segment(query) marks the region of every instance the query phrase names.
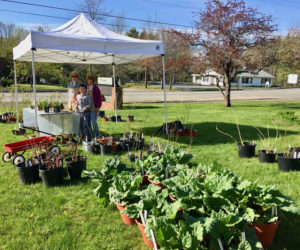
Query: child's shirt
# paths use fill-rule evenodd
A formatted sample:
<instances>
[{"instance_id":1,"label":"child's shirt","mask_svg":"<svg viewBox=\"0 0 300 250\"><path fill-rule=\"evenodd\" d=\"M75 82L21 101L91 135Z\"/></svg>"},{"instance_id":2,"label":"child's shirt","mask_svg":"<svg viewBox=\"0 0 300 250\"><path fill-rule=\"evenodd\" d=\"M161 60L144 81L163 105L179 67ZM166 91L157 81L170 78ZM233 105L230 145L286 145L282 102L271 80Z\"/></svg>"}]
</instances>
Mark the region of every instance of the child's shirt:
<instances>
[{"instance_id":1,"label":"child's shirt","mask_svg":"<svg viewBox=\"0 0 300 250\"><path fill-rule=\"evenodd\" d=\"M79 112L82 112L80 113L84 112L83 109L85 106L88 109L90 109L91 105L91 101L89 95L85 94L85 95L80 94L78 95L77 96L77 100L79 104L78 105Z\"/></svg>"}]
</instances>

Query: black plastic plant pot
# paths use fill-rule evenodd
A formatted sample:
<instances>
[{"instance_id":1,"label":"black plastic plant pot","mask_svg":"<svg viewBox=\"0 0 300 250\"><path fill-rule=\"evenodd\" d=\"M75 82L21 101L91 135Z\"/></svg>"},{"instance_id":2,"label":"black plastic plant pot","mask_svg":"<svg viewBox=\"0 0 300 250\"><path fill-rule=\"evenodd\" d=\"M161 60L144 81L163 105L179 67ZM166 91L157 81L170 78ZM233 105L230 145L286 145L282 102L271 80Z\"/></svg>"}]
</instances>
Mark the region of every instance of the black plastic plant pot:
<instances>
[{"instance_id":1,"label":"black plastic plant pot","mask_svg":"<svg viewBox=\"0 0 300 250\"><path fill-rule=\"evenodd\" d=\"M129 122L133 122L134 120L134 116L132 115L127 115L127 121Z\"/></svg>"},{"instance_id":2,"label":"black plastic plant pot","mask_svg":"<svg viewBox=\"0 0 300 250\"><path fill-rule=\"evenodd\" d=\"M61 107L53 107L53 112L57 113L61 112Z\"/></svg>"},{"instance_id":3,"label":"black plastic plant pot","mask_svg":"<svg viewBox=\"0 0 300 250\"><path fill-rule=\"evenodd\" d=\"M144 138L140 138L136 141L135 142L135 148L138 150L140 150L144 148Z\"/></svg>"},{"instance_id":4,"label":"black plastic plant pot","mask_svg":"<svg viewBox=\"0 0 300 250\"><path fill-rule=\"evenodd\" d=\"M116 121L116 117L114 116L110 116L110 121L115 122Z\"/></svg>"},{"instance_id":5,"label":"black plastic plant pot","mask_svg":"<svg viewBox=\"0 0 300 250\"><path fill-rule=\"evenodd\" d=\"M44 110L44 112L49 113L49 107L45 107Z\"/></svg>"},{"instance_id":6,"label":"black plastic plant pot","mask_svg":"<svg viewBox=\"0 0 300 250\"><path fill-rule=\"evenodd\" d=\"M237 144L238 148L238 151L239 157L244 158L249 158L254 156L255 154L255 150L256 144L252 142L244 142L244 145L243 145L240 143Z\"/></svg>"},{"instance_id":7,"label":"black plastic plant pot","mask_svg":"<svg viewBox=\"0 0 300 250\"><path fill-rule=\"evenodd\" d=\"M116 115L112 115L111 117L110 115L110 121L115 122L117 121L115 120L120 121L121 121L121 116L120 115L114 116Z\"/></svg>"},{"instance_id":8,"label":"black plastic plant pot","mask_svg":"<svg viewBox=\"0 0 300 250\"><path fill-rule=\"evenodd\" d=\"M71 180L72 179L81 179L81 175L82 171L86 169L86 162L87 158L83 156L78 156L78 157L77 161L72 161L72 158L70 158L66 159L66 165L68 174Z\"/></svg>"},{"instance_id":9,"label":"black plastic plant pot","mask_svg":"<svg viewBox=\"0 0 300 250\"><path fill-rule=\"evenodd\" d=\"M93 142L92 145L92 153L95 154L100 154L101 152L100 144L96 142L97 143Z\"/></svg>"},{"instance_id":10,"label":"black plastic plant pot","mask_svg":"<svg viewBox=\"0 0 300 250\"><path fill-rule=\"evenodd\" d=\"M279 154L277 155L278 161L278 166L280 170L285 171L300 171L300 158L295 158L291 157L294 155L290 154Z\"/></svg>"},{"instance_id":11,"label":"black plastic plant pot","mask_svg":"<svg viewBox=\"0 0 300 250\"><path fill-rule=\"evenodd\" d=\"M294 147L296 148L291 148L290 147L289 152L294 153L294 152L299 153L300 151L300 147Z\"/></svg>"},{"instance_id":12,"label":"black plastic plant pot","mask_svg":"<svg viewBox=\"0 0 300 250\"><path fill-rule=\"evenodd\" d=\"M25 167L23 163L17 165L18 173L21 184L30 184L34 183L39 180L39 172L38 165L31 166L29 167Z\"/></svg>"},{"instance_id":13,"label":"black plastic plant pot","mask_svg":"<svg viewBox=\"0 0 300 250\"><path fill-rule=\"evenodd\" d=\"M120 144L119 144L121 149L123 150L121 151L128 151L131 147L131 142L126 140L120 140Z\"/></svg>"},{"instance_id":14,"label":"black plastic plant pot","mask_svg":"<svg viewBox=\"0 0 300 250\"><path fill-rule=\"evenodd\" d=\"M260 162L263 163L274 163L276 160L276 153L275 153L272 151L268 151L268 152L265 150L259 150L258 153L258 157Z\"/></svg>"},{"instance_id":15,"label":"black plastic plant pot","mask_svg":"<svg viewBox=\"0 0 300 250\"><path fill-rule=\"evenodd\" d=\"M105 111L99 111L99 117L101 118L105 117Z\"/></svg>"},{"instance_id":16,"label":"black plastic plant pot","mask_svg":"<svg viewBox=\"0 0 300 250\"><path fill-rule=\"evenodd\" d=\"M112 146L110 145L104 144L100 144L101 154L102 155L106 155L111 154L111 150Z\"/></svg>"},{"instance_id":17,"label":"black plastic plant pot","mask_svg":"<svg viewBox=\"0 0 300 250\"><path fill-rule=\"evenodd\" d=\"M136 159L138 159L138 157L134 155L128 155L128 158L130 162L135 162Z\"/></svg>"},{"instance_id":18,"label":"black plastic plant pot","mask_svg":"<svg viewBox=\"0 0 300 250\"><path fill-rule=\"evenodd\" d=\"M45 186L48 187L56 186L62 184L63 180L63 167L55 167L57 168L52 168L48 170L43 168L39 170L40 174L41 174L42 180Z\"/></svg>"}]
</instances>

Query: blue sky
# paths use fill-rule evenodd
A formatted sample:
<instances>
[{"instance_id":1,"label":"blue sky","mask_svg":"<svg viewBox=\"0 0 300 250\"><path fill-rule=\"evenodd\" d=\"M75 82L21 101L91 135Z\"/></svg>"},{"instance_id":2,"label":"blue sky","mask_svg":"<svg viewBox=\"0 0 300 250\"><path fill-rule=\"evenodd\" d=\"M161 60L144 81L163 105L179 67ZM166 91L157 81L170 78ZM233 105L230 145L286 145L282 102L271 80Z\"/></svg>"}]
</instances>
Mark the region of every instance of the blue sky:
<instances>
[{"instance_id":1,"label":"blue sky","mask_svg":"<svg viewBox=\"0 0 300 250\"><path fill-rule=\"evenodd\" d=\"M204 0L105 0L103 5L107 10L111 10L113 15L123 15L126 17L144 19L149 19L157 21L186 25L191 25L196 12L204 6ZM8 23L13 23L26 28L34 28L39 25L46 26L50 28L54 28L62 24L67 21L62 19L34 16L24 14L7 12L2 10L18 11L23 12L34 13L42 15L49 15L69 19L73 18L77 13L73 12L36 7L7 2L0 0L0 21ZM299 13L300 7L300 1L296 0L246 0L247 6L258 8L261 12L272 15L275 23L279 24L279 32L285 34L290 27L300 26L300 17ZM15 0L30 3L34 3L78 10L81 0L41 0L37 1L33 0ZM145 23L141 22L126 20L125 25L132 27L144 27ZM108 18L102 22L111 23L111 18Z\"/></svg>"}]
</instances>

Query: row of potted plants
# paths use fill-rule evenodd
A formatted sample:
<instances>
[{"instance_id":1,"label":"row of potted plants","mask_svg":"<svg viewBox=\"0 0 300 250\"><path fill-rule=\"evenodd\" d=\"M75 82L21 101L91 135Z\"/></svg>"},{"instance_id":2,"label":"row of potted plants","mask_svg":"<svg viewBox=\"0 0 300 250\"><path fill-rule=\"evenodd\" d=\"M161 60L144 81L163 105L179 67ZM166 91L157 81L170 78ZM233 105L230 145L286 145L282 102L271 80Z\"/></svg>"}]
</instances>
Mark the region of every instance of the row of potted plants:
<instances>
[{"instance_id":1,"label":"row of potted plants","mask_svg":"<svg viewBox=\"0 0 300 250\"><path fill-rule=\"evenodd\" d=\"M43 182L46 187L54 186L62 184L64 175L63 165L64 157L65 159L67 172L70 179L81 179L81 175L82 171L86 169L86 162L87 158L83 156L78 155L77 144L71 141L68 144L64 142L64 145L67 149L61 153L57 146L54 150L52 145L50 148L49 146L39 149L39 151L34 151L34 155L29 159L17 165L17 168L20 181L23 184L31 184L37 182L39 179L39 175L40 173Z\"/></svg>"},{"instance_id":2,"label":"row of potted plants","mask_svg":"<svg viewBox=\"0 0 300 250\"><path fill-rule=\"evenodd\" d=\"M257 129L259 138L261 139L262 146L260 150L258 150L258 158L261 163L272 163L276 162L276 157L277 155L278 166L280 170L285 171L289 171L293 170L296 171L300 171L300 148L296 147L293 148L289 147L287 153L277 153L275 145L278 138L278 131L275 123L274 123L276 130L276 135L275 139L273 143L270 142L269 133L269 128L267 131L268 137L266 138L260 130L256 126L255 128ZM249 158L255 156L255 149L257 144L253 141L254 142L249 142L243 141L239 128L238 123L237 124L237 128L240 140L239 141L231 135L222 131L216 127L217 131L233 139L237 145L238 149L238 153L239 157L244 158Z\"/></svg>"},{"instance_id":3,"label":"row of potted plants","mask_svg":"<svg viewBox=\"0 0 300 250\"><path fill-rule=\"evenodd\" d=\"M43 99L42 99L37 102L38 110L43 111L47 113L51 112L49 111L56 112L61 112L61 111L64 107L63 103L60 101L50 101ZM31 107L34 108L34 106Z\"/></svg>"},{"instance_id":4,"label":"row of potted plants","mask_svg":"<svg viewBox=\"0 0 300 250\"><path fill-rule=\"evenodd\" d=\"M123 120L122 120L120 115L114 116L116 115L112 115L108 117L105 116L105 113L101 113L101 116L99 117L103 118L104 123L105 122L109 121L114 122L118 121L119 122L123 122ZM126 117L128 122L133 122L134 120L134 116L132 115L127 115ZM103 112L105 111L101 111L99 112Z\"/></svg>"},{"instance_id":5,"label":"row of potted plants","mask_svg":"<svg viewBox=\"0 0 300 250\"><path fill-rule=\"evenodd\" d=\"M144 139L143 134L141 135L136 134L135 137L133 134L127 135L123 134L125 135L122 138L104 137L94 140L90 142L83 142L83 146L85 151L88 151L95 154L109 155L113 152L123 151L125 152L129 152L133 150L139 150L143 149L144 145Z\"/></svg>"},{"instance_id":6,"label":"row of potted plants","mask_svg":"<svg viewBox=\"0 0 300 250\"><path fill-rule=\"evenodd\" d=\"M254 234L254 228L258 239L264 247L269 247L272 243L275 231L280 221L279 215L283 210L298 213L299 209L295 207L294 203L272 187L260 185L239 178L229 170L221 169L215 165L209 166L192 162L192 155L186 153L180 149L167 146L163 154L153 153L136 162L135 167L128 168L119 158L108 159L101 171L85 171L83 174L99 184L94 193L99 197L101 202L105 207L110 203L115 203L120 211L124 223L129 224L137 223L144 237L145 243L152 247L156 246L165 249L249 249L258 244ZM273 234L268 238L262 236L258 228L262 225L272 228Z\"/></svg>"},{"instance_id":7,"label":"row of potted plants","mask_svg":"<svg viewBox=\"0 0 300 250\"><path fill-rule=\"evenodd\" d=\"M17 119L15 113L9 112L7 112L1 115L0 116L0 122L3 123L9 123L16 122Z\"/></svg>"}]
</instances>

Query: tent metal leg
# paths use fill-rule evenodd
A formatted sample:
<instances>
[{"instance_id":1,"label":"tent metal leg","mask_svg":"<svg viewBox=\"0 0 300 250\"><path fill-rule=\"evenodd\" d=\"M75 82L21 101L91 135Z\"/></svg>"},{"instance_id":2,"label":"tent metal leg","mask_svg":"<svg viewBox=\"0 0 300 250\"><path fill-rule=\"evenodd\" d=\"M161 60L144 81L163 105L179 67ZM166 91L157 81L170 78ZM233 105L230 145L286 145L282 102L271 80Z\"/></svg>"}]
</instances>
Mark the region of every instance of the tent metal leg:
<instances>
[{"instance_id":1,"label":"tent metal leg","mask_svg":"<svg viewBox=\"0 0 300 250\"><path fill-rule=\"evenodd\" d=\"M17 122L17 126L19 123L19 114L18 101L18 97L17 82L17 77L16 66L16 62L14 59L13 63L14 61L14 81L15 87L16 103L16 110Z\"/></svg>"},{"instance_id":2,"label":"tent metal leg","mask_svg":"<svg viewBox=\"0 0 300 250\"><path fill-rule=\"evenodd\" d=\"M33 81L34 97L35 113L35 127L36 131L38 130L37 111L37 106L36 89L36 81L35 70L34 53L34 49L32 49L32 75ZM36 136L38 136L38 132L36 132Z\"/></svg>"},{"instance_id":3,"label":"tent metal leg","mask_svg":"<svg viewBox=\"0 0 300 250\"><path fill-rule=\"evenodd\" d=\"M118 108L117 103L117 98L116 83L116 79L115 68L115 64L113 60L113 65L112 63L113 69L113 77L114 93L115 101L115 105L114 109L115 107L115 112L116 122L117 124L117 106ZM112 59L114 60L114 58Z\"/></svg>"},{"instance_id":4,"label":"tent metal leg","mask_svg":"<svg viewBox=\"0 0 300 250\"><path fill-rule=\"evenodd\" d=\"M165 59L164 55L162 55L162 59L163 71L163 83L164 95L164 99L165 115L165 121L166 129L166 133L168 136L168 132L167 117L167 108L166 93L166 88L165 73Z\"/></svg>"}]
</instances>

